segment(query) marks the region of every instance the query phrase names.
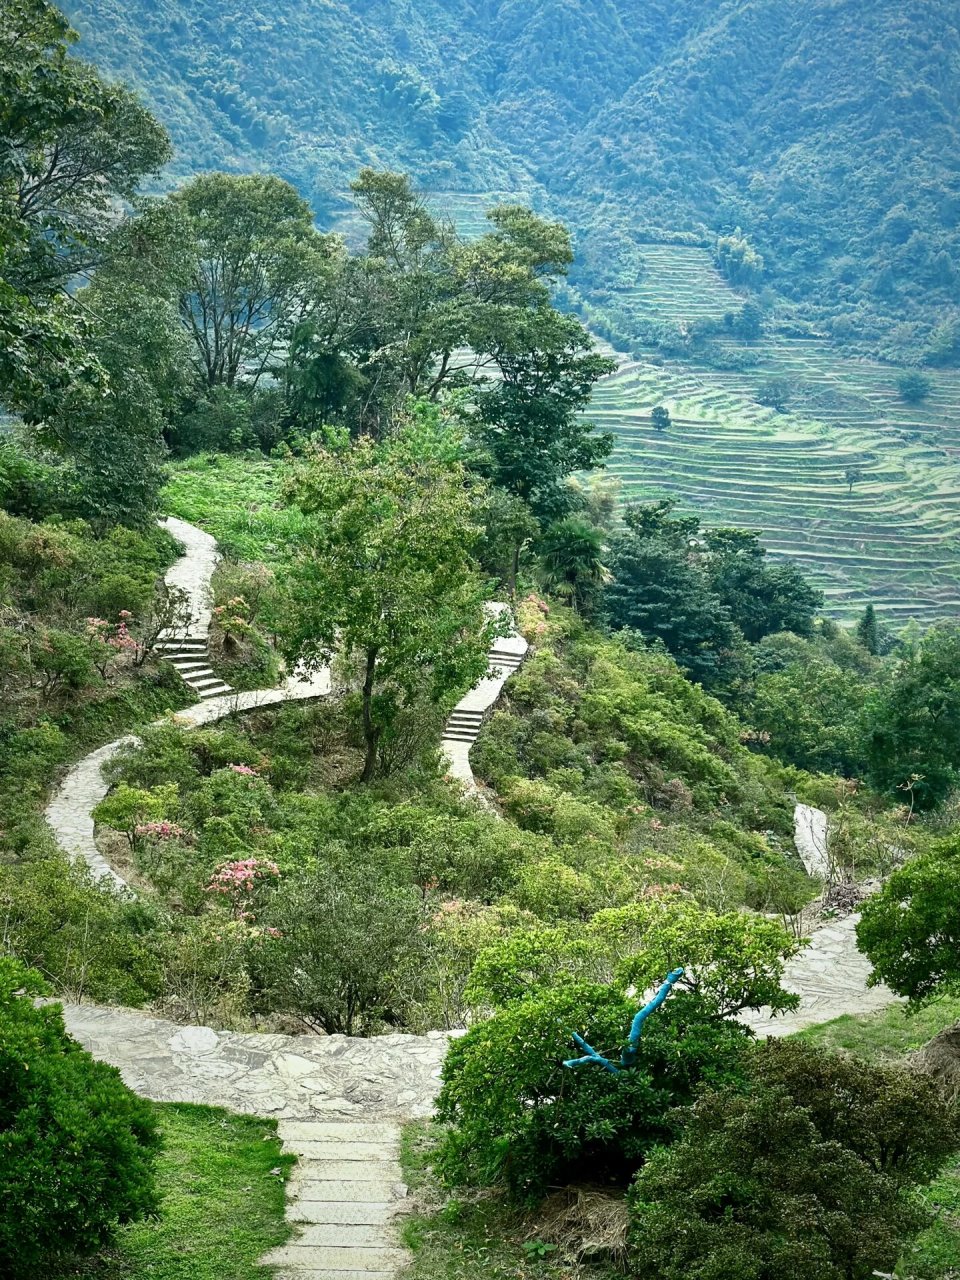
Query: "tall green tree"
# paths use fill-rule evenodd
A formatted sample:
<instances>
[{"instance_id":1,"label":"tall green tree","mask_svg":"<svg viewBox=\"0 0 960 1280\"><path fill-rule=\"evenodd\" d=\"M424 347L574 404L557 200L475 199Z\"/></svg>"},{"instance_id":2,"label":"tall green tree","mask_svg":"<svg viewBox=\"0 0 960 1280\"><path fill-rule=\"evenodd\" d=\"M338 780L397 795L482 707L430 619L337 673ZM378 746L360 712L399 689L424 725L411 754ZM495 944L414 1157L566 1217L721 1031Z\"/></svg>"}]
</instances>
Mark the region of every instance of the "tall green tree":
<instances>
[{"instance_id":1,"label":"tall green tree","mask_svg":"<svg viewBox=\"0 0 960 1280\"><path fill-rule=\"evenodd\" d=\"M704 535L706 554L705 567L711 587L723 601L748 641L755 643L767 635L782 631L791 631L801 635L811 635L816 610L823 605L823 593L811 586L796 565L790 562L768 563L758 531L739 529L714 529Z\"/></svg>"},{"instance_id":2,"label":"tall green tree","mask_svg":"<svg viewBox=\"0 0 960 1280\"><path fill-rule=\"evenodd\" d=\"M737 630L724 603L711 588L692 550L698 545L699 521L696 517L673 517L670 502L626 508L623 531L612 539L609 561L612 580L604 592L604 605L612 628L636 630L649 639L660 640L695 680L712 687L722 681L729 658L738 641Z\"/></svg>"},{"instance_id":3,"label":"tall green tree","mask_svg":"<svg viewBox=\"0 0 960 1280\"><path fill-rule=\"evenodd\" d=\"M284 577L283 608L276 622L290 660L319 664L336 652L357 665L365 756L364 781L377 772L378 755L404 711L422 699L439 706L483 675L492 625L485 617L483 587L471 552L481 532L473 517L475 508L457 442L427 435L412 425L391 441L378 443L367 436L351 445L343 434L311 452L291 488L291 495L308 518Z\"/></svg>"},{"instance_id":4,"label":"tall green tree","mask_svg":"<svg viewBox=\"0 0 960 1280\"><path fill-rule=\"evenodd\" d=\"M927 632L918 650L901 661L891 680L871 697L863 714L869 781L880 790L897 794L924 810L936 807L960 781L960 629L944 626Z\"/></svg>"},{"instance_id":5,"label":"tall green tree","mask_svg":"<svg viewBox=\"0 0 960 1280\"><path fill-rule=\"evenodd\" d=\"M874 655L878 654L880 646L880 634L874 606L868 602L863 613L857 623L856 630L857 639L870 654Z\"/></svg>"},{"instance_id":6,"label":"tall green tree","mask_svg":"<svg viewBox=\"0 0 960 1280\"><path fill-rule=\"evenodd\" d=\"M253 390L300 324L310 316L312 305L323 286L330 261L338 256L338 241L318 234L310 208L291 185L274 176L209 173L194 178L168 199L185 213L189 245L189 276L179 298L180 316L193 341L198 376L203 387L232 386L241 381Z\"/></svg>"},{"instance_id":7,"label":"tall green tree","mask_svg":"<svg viewBox=\"0 0 960 1280\"><path fill-rule=\"evenodd\" d=\"M87 315L64 289L69 279L98 263L115 222L118 201L133 199L140 179L158 170L171 154L165 132L126 88L105 84L92 69L69 55L76 36L62 14L45 0L0 0L0 402L36 423L64 404L66 398L102 396L107 381L90 343Z\"/></svg>"}]
</instances>

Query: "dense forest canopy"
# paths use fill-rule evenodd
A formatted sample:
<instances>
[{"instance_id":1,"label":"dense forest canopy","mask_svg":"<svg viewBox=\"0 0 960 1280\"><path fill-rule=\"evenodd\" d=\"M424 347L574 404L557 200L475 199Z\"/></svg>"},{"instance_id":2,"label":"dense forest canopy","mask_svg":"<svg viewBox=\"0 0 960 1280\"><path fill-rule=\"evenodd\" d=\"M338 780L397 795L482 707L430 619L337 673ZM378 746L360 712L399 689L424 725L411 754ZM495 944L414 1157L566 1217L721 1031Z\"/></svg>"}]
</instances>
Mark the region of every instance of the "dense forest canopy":
<instances>
[{"instance_id":1,"label":"dense forest canopy","mask_svg":"<svg viewBox=\"0 0 960 1280\"><path fill-rule=\"evenodd\" d=\"M646 240L682 230L710 243L739 227L764 261L755 283L806 305L812 318L841 318L886 350L950 361L955 354L950 336L960 253L960 158L956 66L960 43L958 11L944 0L838 0L813 3L665 0L545 0L537 5L461 0L391 3L361 0L322 5L296 0L273 6L206 0L193 4L77 0L67 7L89 58L139 88L175 140L180 175L203 169L276 171L296 184L320 212L335 213L352 174L364 163L403 168L432 192L514 193L566 217L579 228L580 288L603 303L601 289L634 284Z\"/></svg>"}]
</instances>

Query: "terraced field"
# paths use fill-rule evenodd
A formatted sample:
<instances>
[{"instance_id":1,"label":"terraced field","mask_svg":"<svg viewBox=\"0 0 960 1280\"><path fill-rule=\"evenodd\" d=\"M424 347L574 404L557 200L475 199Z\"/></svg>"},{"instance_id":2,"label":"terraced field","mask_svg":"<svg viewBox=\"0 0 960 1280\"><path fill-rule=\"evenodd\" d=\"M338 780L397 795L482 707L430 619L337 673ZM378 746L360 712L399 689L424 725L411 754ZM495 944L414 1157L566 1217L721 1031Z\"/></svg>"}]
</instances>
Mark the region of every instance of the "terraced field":
<instances>
[{"instance_id":1,"label":"terraced field","mask_svg":"<svg viewBox=\"0 0 960 1280\"><path fill-rule=\"evenodd\" d=\"M711 522L761 527L770 553L796 558L824 589L833 615L850 618L872 600L891 624L915 618L922 622L960 614L960 374L936 372L932 395L919 408L905 405L896 391L897 370L872 361L847 359L818 340L772 337L760 345L761 364L746 371L720 372L668 362L660 366L627 362L597 389L592 417L619 437L611 468L622 480L626 498L673 496ZM707 251L662 245L646 256L649 269L641 290L632 291L639 312L679 320L728 311L740 301L714 270ZM756 390L773 376L790 380L792 390L786 413L758 405ZM658 402L669 406L674 426L662 435L652 430L648 414ZM849 466L859 468L863 475L850 492L844 473Z\"/></svg>"}]
</instances>

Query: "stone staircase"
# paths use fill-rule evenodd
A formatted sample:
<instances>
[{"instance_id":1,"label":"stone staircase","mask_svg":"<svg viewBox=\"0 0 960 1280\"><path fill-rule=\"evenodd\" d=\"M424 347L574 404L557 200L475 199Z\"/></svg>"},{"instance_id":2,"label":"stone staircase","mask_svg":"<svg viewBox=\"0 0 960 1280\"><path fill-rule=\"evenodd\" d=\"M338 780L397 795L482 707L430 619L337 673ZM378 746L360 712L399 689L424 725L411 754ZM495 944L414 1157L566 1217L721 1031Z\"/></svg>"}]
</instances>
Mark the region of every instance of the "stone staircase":
<instances>
[{"instance_id":1,"label":"stone staircase","mask_svg":"<svg viewBox=\"0 0 960 1280\"><path fill-rule=\"evenodd\" d=\"M469 695L451 712L443 732L443 739L472 744L478 736L487 709L477 709L469 705ZM504 681L522 665L526 654L510 650L495 643L490 652L486 681Z\"/></svg>"},{"instance_id":2,"label":"stone staircase","mask_svg":"<svg viewBox=\"0 0 960 1280\"><path fill-rule=\"evenodd\" d=\"M173 664L184 681L202 700L222 696L233 691L231 686L218 677L212 669L207 636L167 636L158 641L156 647L157 653Z\"/></svg>"},{"instance_id":3,"label":"stone staircase","mask_svg":"<svg viewBox=\"0 0 960 1280\"><path fill-rule=\"evenodd\" d=\"M406 1194L398 1160L400 1129L388 1122L365 1123L285 1119L278 1124L285 1151L296 1154L299 1162L288 1185L287 1219L298 1228L293 1240L268 1254L262 1261L279 1268L276 1280L390 1280L409 1257L399 1245L392 1220Z\"/></svg>"}]
</instances>

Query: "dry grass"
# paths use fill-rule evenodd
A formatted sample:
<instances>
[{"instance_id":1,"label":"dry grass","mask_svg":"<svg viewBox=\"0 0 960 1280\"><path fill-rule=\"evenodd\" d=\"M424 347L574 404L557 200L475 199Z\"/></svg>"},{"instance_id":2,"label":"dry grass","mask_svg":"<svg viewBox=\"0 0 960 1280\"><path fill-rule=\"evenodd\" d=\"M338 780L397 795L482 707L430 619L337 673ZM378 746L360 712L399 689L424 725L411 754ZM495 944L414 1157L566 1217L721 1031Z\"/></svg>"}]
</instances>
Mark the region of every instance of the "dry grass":
<instances>
[{"instance_id":1,"label":"dry grass","mask_svg":"<svg viewBox=\"0 0 960 1280\"><path fill-rule=\"evenodd\" d=\"M623 1265L627 1255L628 1214L625 1197L603 1190L571 1186L551 1194L544 1203L529 1227L527 1238L555 1245L562 1256L574 1261L601 1260Z\"/></svg>"}]
</instances>

